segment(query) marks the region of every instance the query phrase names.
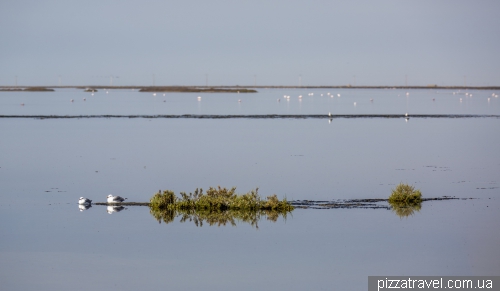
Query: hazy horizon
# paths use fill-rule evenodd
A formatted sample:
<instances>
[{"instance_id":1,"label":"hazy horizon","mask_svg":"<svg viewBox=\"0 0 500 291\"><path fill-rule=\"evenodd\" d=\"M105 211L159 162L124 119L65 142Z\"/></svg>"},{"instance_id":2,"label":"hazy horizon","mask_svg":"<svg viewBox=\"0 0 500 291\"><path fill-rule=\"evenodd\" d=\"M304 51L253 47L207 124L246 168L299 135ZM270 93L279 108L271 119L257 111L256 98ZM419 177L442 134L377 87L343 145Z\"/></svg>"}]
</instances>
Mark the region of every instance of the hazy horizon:
<instances>
[{"instance_id":1,"label":"hazy horizon","mask_svg":"<svg viewBox=\"0 0 500 291\"><path fill-rule=\"evenodd\" d=\"M270 2L198 1L96 1L74 2L57 0L40 2L24 1L0 1L0 38L3 42L0 57L0 86L64 86L109 85L120 86L219 85L264 86L269 85L300 86L425 86L433 84L440 86L498 86L500 79L498 49L500 42L500 19L497 15L500 5L499 1L414 1L274 1Z\"/></svg>"}]
</instances>

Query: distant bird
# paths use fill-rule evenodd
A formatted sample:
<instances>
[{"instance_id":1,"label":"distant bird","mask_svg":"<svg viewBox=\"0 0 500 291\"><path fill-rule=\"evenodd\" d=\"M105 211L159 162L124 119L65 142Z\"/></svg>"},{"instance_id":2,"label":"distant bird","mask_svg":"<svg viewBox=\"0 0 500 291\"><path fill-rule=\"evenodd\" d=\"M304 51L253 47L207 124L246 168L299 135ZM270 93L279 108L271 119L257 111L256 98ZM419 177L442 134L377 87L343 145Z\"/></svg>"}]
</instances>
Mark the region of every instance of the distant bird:
<instances>
[{"instance_id":1,"label":"distant bird","mask_svg":"<svg viewBox=\"0 0 500 291\"><path fill-rule=\"evenodd\" d=\"M462 98L460 98L460 102L462 102Z\"/></svg>"},{"instance_id":2,"label":"distant bird","mask_svg":"<svg viewBox=\"0 0 500 291\"><path fill-rule=\"evenodd\" d=\"M199 96L197 98L199 102L201 100L201 96Z\"/></svg>"},{"instance_id":3,"label":"distant bird","mask_svg":"<svg viewBox=\"0 0 500 291\"><path fill-rule=\"evenodd\" d=\"M336 95L339 97L341 97L341 95L339 94Z\"/></svg>"},{"instance_id":4,"label":"distant bird","mask_svg":"<svg viewBox=\"0 0 500 291\"><path fill-rule=\"evenodd\" d=\"M78 203L81 205L90 205L92 202L93 201L87 198L81 197L80 196Z\"/></svg>"},{"instance_id":5,"label":"distant bird","mask_svg":"<svg viewBox=\"0 0 500 291\"><path fill-rule=\"evenodd\" d=\"M114 196L110 194L107 197L107 202L110 203L114 203L123 202L128 198L124 198L120 196Z\"/></svg>"},{"instance_id":6,"label":"distant bird","mask_svg":"<svg viewBox=\"0 0 500 291\"><path fill-rule=\"evenodd\" d=\"M239 99L238 102L241 102L241 99Z\"/></svg>"},{"instance_id":7,"label":"distant bird","mask_svg":"<svg viewBox=\"0 0 500 291\"><path fill-rule=\"evenodd\" d=\"M329 118L330 117L332 116L330 111L328 114Z\"/></svg>"},{"instance_id":8,"label":"distant bird","mask_svg":"<svg viewBox=\"0 0 500 291\"><path fill-rule=\"evenodd\" d=\"M23 106L26 104L22 103L19 105Z\"/></svg>"},{"instance_id":9,"label":"distant bird","mask_svg":"<svg viewBox=\"0 0 500 291\"><path fill-rule=\"evenodd\" d=\"M153 93L153 96L156 96L156 93Z\"/></svg>"},{"instance_id":10,"label":"distant bird","mask_svg":"<svg viewBox=\"0 0 500 291\"><path fill-rule=\"evenodd\" d=\"M354 102L354 106L356 106L356 102Z\"/></svg>"},{"instance_id":11,"label":"distant bird","mask_svg":"<svg viewBox=\"0 0 500 291\"><path fill-rule=\"evenodd\" d=\"M370 101L373 102L373 98L371 98Z\"/></svg>"},{"instance_id":12,"label":"distant bird","mask_svg":"<svg viewBox=\"0 0 500 291\"><path fill-rule=\"evenodd\" d=\"M83 98L83 101L86 101L86 98Z\"/></svg>"},{"instance_id":13,"label":"distant bird","mask_svg":"<svg viewBox=\"0 0 500 291\"><path fill-rule=\"evenodd\" d=\"M94 93L92 93L91 96L94 96Z\"/></svg>"},{"instance_id":14,"label":"distant bird","mask_svg":"<svg viewBox=\"0 0 500 291\"><path fill-rule=\"evenodd\" d=\"M74 99L69 100L72 102L74 102Z\"/></svg>"},{"instance_id":15,"label":"distant bird","mask_svg":"<svg viewBox=\"0 0 500 291\"><path fill-rule=\"evenodd\" d=\"M280 102L280 99L278 97L277 102Z\"/></svg>"},{"instance_id":16,"label":"distant bird","mask_svg":"<svg viewBox=\"0 0 500 291\"><path fill-rule=\"evenodd\" d=\"M405 117L408 117L408 113L405 113Z\"/></svg>"}]
</instances>

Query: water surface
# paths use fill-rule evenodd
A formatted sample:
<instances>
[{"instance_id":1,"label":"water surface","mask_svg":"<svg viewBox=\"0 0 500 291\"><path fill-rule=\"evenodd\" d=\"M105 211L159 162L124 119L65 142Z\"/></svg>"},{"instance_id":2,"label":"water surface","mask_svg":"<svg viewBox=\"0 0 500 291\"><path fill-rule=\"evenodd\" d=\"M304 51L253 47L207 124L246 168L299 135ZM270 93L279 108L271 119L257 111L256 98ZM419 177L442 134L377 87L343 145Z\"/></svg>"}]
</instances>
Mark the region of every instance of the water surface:
<instances>
[{"instance_id":1,"label":"water surface","mask_svg":"<svg viewBox=\"0 0 500 291\"><path fill-rule=\"evenodd\" d=\"M365 290L368 275L498 275L500 267L498 219L500 215L499 189L500 157L498 153L500 122L499 118L381 119L269 119L206 120L190 119L4 119L0 120L0 233L0 280L5 290L129 290L166 288L188 290L247 290L264 289ZM337 114L500 114L498 99L490 96L493 92L477 91L470 97L448 91L414 90L407 96L403 90L330 90L341 97L328 97L315 90L265 90L256 94L204 94L199 102L197 94L153 94L128 91L100 91L93 96L76 90L63 90L50 93L0 93L0 115L45 114L75 115L86 114L319 114L331 112ZM262 196L277 194L280 198L318 200L365 198L386 198L399 181L414 184L426 197L451 196L476 199L424 202L420 211L407 218L400 218L388 209L296 209L287 219L261 220L257 229L243 222L235 226L197 226L191 222L158 223L145 207L130 207L108 215L105 205L79 211L77 201L80 195L101 202L110 193L128 197L130 201L147 201L158 189L170 189L179 192L220 185L246 192L258 187ZM285 101L282 95L291 95L290 101Z\"/></svg>"}]
</instances>

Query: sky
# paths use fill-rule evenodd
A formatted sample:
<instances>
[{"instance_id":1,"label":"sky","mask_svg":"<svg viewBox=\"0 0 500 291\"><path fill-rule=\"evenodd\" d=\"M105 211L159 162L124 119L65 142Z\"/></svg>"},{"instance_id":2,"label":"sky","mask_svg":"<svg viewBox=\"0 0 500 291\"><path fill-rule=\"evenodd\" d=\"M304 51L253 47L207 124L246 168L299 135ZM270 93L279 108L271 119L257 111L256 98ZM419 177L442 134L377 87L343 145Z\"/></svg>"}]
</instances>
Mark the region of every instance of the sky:
<instances>
[{"instance_id":1,"label":"sky","mask_svg":"<svg viewBox=\"0 0 500 291\"><path fill-rule=\"evenodd\" d=\"M420 1L388 0L366 1L275 0L231 1L212 0L208 1L98 0L75 1L69 0L0 0L0 86L113 85L161 86L174 85L242 85L295 85L310 86L347 85L370 86L438 85L500 86L500 0L467 1L459 0Z\"/></svg>"}]
</instances>

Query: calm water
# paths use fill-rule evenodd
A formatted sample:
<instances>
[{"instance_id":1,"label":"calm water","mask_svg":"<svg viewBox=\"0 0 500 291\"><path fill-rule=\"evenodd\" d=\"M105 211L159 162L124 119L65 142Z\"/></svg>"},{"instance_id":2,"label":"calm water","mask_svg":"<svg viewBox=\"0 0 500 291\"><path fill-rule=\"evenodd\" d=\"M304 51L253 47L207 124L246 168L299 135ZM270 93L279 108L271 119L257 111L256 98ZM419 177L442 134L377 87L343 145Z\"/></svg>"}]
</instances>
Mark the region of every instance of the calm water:
<instances>
[{"instance_id":1,"label":"calm water","mask_svg":"<svg viewBox=\"0 0 500 291\"><path fill-rule=\"evenodd\" d=\"M437 119L336 119L275 120L100 119L0 119L0 280L3 290L153 290L158 288L180 290L305 290L366 290L368 275L498 275L500 271L500 234L497 221L500 217L500 155L498 150L500 126L499 118ZM487 91L462 92L421 90L404 91L398 90L264 90L256 94L152 94L133 91L100 91L94 95L75 90L63 90L50 93L0 93L0 115L57 114L61 115L116 114L362 114L500 114L500 100ZM238 226L196 227L192 222L159 224L145 207L131 207L109 215L105 206L94 206L80 213L76 202L81 195L100 202L110 193L128 197L130 201L147 201L157 190L192 191L197 187L234 186L242 193L258 187L262 196L273 194L290 199L328 200L347 198L386 198L398 182L407 182L419 188L425 197L452 196L478 199L426 202L415 215L401 219L389 210L355 209L321 210L297 209L286 219L275 222L260 220L258 230L242 222ZM328 92L342 96L329 97ZM289 102L282 95L291 95Z\"/></svg>"}]
</instances>

